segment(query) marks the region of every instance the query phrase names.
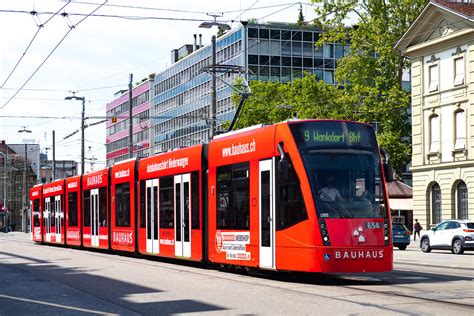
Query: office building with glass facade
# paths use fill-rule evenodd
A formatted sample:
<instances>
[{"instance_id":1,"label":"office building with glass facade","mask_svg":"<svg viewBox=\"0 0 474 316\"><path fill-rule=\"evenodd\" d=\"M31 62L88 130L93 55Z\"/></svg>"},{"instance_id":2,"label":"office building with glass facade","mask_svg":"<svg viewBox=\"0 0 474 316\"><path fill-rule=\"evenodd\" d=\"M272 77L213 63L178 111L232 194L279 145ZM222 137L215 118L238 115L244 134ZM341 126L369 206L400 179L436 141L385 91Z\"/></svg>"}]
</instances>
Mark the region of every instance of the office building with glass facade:
<instances>
[{"instance_id":1,"label":"office building with glass facade","mask_svg":"<svg viewBox=\"0 0 474 316\"><path fill-rule=\"evenodd\" d=\"M134 156L143 157L176 148L188 146L209 141L209 114L211 102L211 75L202 70L212 64L211 45L202 46L200 40L198 45L184 45L187 54L176 55L177 50L172 51L174 63L165 70L155 75L154 79L149 79L133 88L133 113L134 121L133 132ZM242 74L248 82L254 80L280 82L285 83L301 77L306 73L310 73L329 84L335 84L334 75L336 60L344 55L346 48L338 44L326 44L320 47L315 45L322 31L316 28L307 28L301 29L291 25L278 23L269 24L251 24L233 29L218 37L216 43L216 64L221 65L237 65L246 71ZM107 105L107 117L115 117L117 121L107 120L106 137L107 166L128 158L128 110L128 91L119 91L115 100ZM216 124L218 128L224 123L233 119L236 106L231 102L232 88L227 84L233 84L240 74L234 73L218 73L217 90Z\"/></svg>"}]
</instances>

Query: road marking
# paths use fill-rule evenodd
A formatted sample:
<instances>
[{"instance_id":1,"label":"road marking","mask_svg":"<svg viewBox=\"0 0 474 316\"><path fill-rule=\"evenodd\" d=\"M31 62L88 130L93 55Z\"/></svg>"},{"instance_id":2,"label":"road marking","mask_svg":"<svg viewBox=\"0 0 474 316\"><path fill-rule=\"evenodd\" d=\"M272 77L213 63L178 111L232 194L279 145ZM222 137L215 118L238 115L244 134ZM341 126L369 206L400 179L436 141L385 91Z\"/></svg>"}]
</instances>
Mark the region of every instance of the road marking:
<instances>
[{"instance_id":1,"label":"road marking","mask_svg":"<svg viewBox=\"0 0 474 316\"><path fill-rule=\"evenodd\" d=\"M81 308L68 306L64 305L35 300L5 295L0 294L0 298L2 298L20 301L49 306L72 310L77 311L91 313L101 315L119 315L95 310Z\"/></svg>"}]
</instances>

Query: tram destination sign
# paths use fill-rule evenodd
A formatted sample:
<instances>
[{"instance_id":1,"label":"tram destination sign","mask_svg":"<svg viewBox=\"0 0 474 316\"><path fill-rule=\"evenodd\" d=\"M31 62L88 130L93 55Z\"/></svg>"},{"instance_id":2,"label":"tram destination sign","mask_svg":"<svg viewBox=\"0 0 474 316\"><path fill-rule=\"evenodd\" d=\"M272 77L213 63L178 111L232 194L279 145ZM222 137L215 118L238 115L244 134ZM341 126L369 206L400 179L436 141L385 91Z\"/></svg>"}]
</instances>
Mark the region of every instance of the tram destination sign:
<instances>
[{"instance_id":1,"label":"tram destination sign","mask_svg":"<svg viewBox=\"0 0 474 316\"><path fill-rule=\"evenodd\" d=\"M352 147L357 147L374 148L376 143L374 133L371 127L367 125L350 122L318 121L314 121L312 122L306 122L299 124L291 124L291 129L298 147L320 147L329 148Z\"/></svg>"}]
</instances>

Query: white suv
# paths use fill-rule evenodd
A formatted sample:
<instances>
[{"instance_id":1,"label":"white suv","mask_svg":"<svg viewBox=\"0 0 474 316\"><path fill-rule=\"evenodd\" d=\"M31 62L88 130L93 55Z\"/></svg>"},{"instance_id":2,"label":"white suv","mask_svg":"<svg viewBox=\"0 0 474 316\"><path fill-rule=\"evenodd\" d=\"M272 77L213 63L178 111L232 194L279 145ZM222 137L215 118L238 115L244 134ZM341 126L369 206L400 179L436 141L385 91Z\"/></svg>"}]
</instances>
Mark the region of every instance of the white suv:
<instances>
[{"instance_id":1,"label":"white suv","mask_svg":"<svg viewBox=\"0 0 474 316\"><path fill-rule=\"evenodd\" d=\"M464 220L447 220L442 222L430 230L423 233L420 240L420 246L423 252L429 252L433 249L451 249L452 254L462 254L464 251L469 249L474 250L474 221Z\"/></svg>"}]
</instances>

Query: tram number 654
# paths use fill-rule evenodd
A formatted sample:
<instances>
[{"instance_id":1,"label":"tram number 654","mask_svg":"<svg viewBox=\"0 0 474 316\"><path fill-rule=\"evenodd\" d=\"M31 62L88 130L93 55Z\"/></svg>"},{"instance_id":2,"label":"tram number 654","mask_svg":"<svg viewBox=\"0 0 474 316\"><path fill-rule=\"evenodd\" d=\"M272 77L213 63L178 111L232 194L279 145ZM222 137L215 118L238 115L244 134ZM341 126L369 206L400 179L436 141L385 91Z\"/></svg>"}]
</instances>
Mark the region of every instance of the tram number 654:
<instances>
[{"instance_id":1,"label":"tram number 654","mask_svg":"<svg viewBox=\"0 0 474 316\"><path fill-rule=\"evenodd\" d=\"M364 224L367 229L380 229L381 227L381 223L377 222L368 222Z\"/></svg>"}]
</instances>

